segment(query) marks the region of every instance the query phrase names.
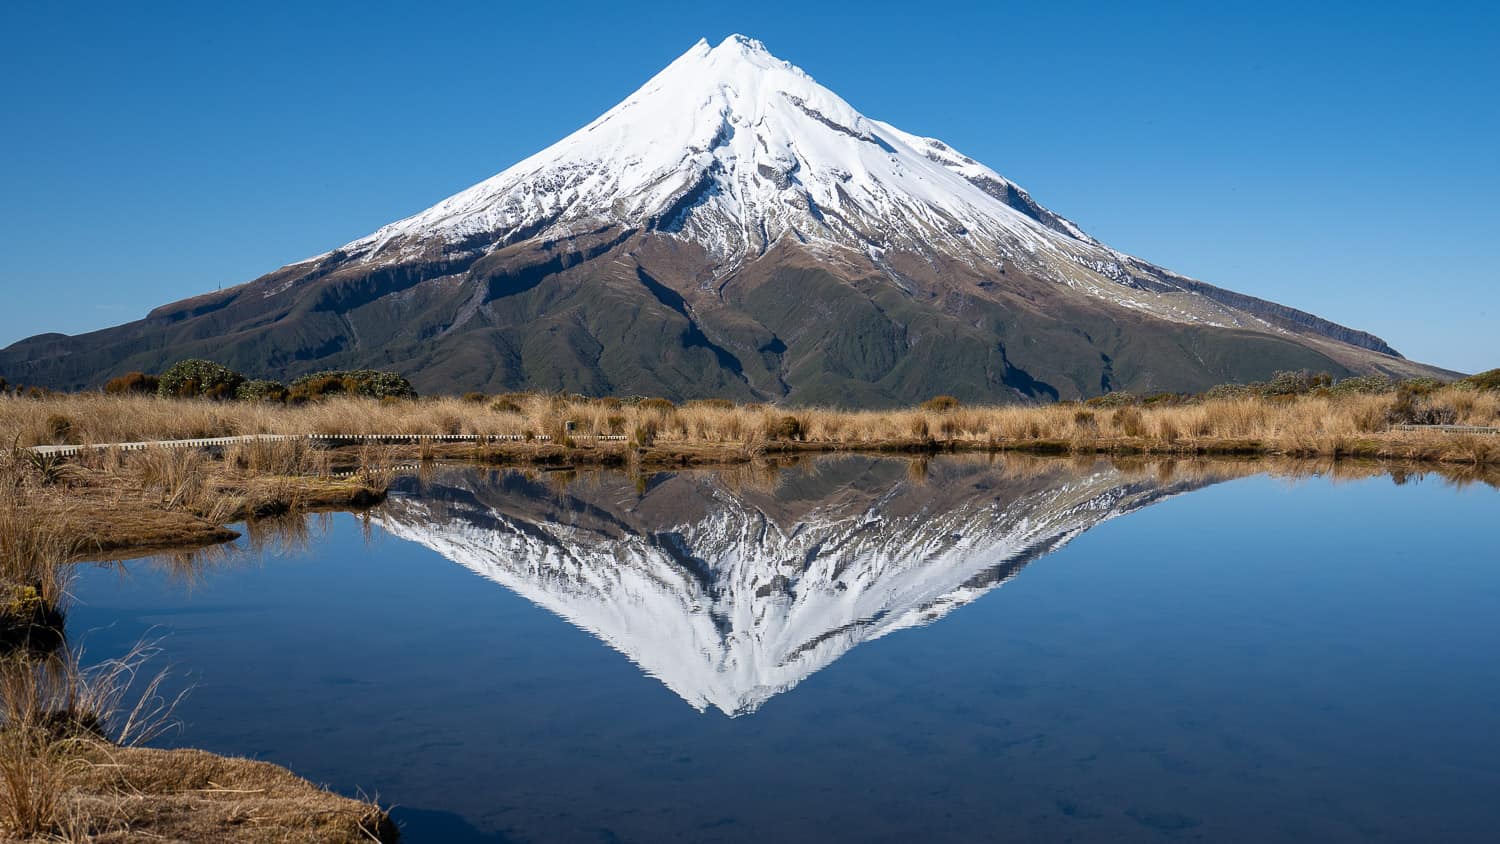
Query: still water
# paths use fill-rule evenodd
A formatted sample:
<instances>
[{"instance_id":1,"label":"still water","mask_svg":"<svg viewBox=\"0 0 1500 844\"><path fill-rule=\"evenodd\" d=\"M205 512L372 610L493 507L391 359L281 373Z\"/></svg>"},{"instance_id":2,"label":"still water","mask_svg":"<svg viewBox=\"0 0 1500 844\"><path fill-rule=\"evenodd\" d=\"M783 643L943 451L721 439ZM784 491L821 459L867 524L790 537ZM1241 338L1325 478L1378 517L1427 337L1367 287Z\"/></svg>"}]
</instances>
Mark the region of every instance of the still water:
<instances>
[{"instance_id":1,"label":"still water","mask_svg":"<svg viewBox=\"0 0 1500 844\"><path fill-rule=\"evenodd\" d=\"M390 501L363 517L341 513L273 537L248 536L222 554L87 568L76 585L69 632L96 659L156 635L189 695L177 711L184 729L161 741L274 761L345 793L379 795L413 842L1398 841L1492 841L1500 824L1500 558L1494 539L1500 496L1492 487L1416 477L1266 476L1245 465L1117 466L1102 462L839 457L774 470L568 476L450 467L399 480Z\"/></svg>"}]
</instances>

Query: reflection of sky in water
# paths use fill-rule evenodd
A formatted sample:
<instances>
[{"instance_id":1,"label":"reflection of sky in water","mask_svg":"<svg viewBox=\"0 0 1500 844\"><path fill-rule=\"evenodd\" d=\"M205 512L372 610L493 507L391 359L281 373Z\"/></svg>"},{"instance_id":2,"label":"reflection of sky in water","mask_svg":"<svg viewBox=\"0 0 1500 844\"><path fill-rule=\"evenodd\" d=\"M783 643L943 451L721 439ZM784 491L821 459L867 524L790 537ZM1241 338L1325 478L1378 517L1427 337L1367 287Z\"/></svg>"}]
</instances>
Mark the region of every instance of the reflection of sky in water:
<instances>
[{"instance_id":1,"label":"reflection of sky in water","mask_svg":"<svg viewBox=\"0 0 1500 844\"><path fill-rule=\"evenodd\" d=\"M1481 840L1500 818L1489 797L1500 785L1500 623L1500 558L1487 534L1500 494L1480 486L1457 492L1434 480L1398 487L1383 479L1341 484L1252 478L1195 490L1095 528L939 622L840 649L746 718L699 712L586 631L425 548L375 531L367 544L355 517L341 516L304 551L222 562L188 586L147 565L84 572L69 626L99 655L157 626L171 659L198 684L183 707L183 743L270 759L349 792L358 786L398 804L414 841L1111 840L1158 839ZM818 509L859 512L867 495L913 518L895 537L921 530L923 500L951 513L984 498L1015 504L1079 482L1074 472L1006 473L935 461L925 485L901 502L878 494L915 480L871 470L789 503L748 484L732 492L792 521ZM545 515L585 532L613 520L626 532L665 518L616 490L580 479L577 496L603 512L507 502L508 518ZM959 534L995 536L1005 525L994 518ZM811 603L797 635L815 629ZM903 552L886 564L922 564Z\"/></svg>"}]
</instances>

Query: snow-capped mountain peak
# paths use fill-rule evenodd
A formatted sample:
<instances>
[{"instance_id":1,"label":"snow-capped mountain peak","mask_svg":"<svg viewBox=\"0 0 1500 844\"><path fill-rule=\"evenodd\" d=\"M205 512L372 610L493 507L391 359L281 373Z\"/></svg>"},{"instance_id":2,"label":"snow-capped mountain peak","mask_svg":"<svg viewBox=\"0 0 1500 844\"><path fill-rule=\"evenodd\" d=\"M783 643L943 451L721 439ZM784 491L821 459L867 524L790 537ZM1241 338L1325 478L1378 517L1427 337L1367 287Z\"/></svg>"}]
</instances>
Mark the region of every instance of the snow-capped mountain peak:
<instances>
[{"instance_id":1,"label":"snow-capped mountain peak","mask_svg":"<svg viewBox=\"0 0 1500 844\"><path fill-rule=\"evenodd\" d=\"M97 385L128 370L152 371L207 352L247 370L284 379L322 368L398 368L426 392L539 390L870 406L911 404L944 392L968 401L1041 401L1117 391L1201 391L1217 383L1268 379L1277 369L1440 377L1453 374L1403 360L1383 339L1299 310L1190 279L1099 243L990 168L945 143L872 119L752 38L732 36L715 46L701 40L606 113L546 149L419 213L341 247L268 273L255 281L163 306L139 321L71 339L44 334L0 351L0 370L16 381L72 389Z\"/></svg>"},{"instance_id":2,"label":"snow-capped mountain peak","mask_svg":"<svg viewBox=\"0 0 1500 844\"><path fill-rule=\"evenodd\" d=\"M455 244L477 235L497 235L490 242L506 242L508 233L565 234L609 224L658 230L694 241L722 262L763 250L783 236L858 248L941 248L958 255L1002 256L1019 247L1033 252L1060 239L1093 242L1065 220L1018 211L1013 205L1030 199L998 174L937 140L912 135L867 117L797 67L772 55L760 41L734 34L714 47L702 39L629 97L581 129L539 153L421 213L388 226L344 248L351 253L394 258L430 247L432 238Z\"/></svg>"}]
</instances>

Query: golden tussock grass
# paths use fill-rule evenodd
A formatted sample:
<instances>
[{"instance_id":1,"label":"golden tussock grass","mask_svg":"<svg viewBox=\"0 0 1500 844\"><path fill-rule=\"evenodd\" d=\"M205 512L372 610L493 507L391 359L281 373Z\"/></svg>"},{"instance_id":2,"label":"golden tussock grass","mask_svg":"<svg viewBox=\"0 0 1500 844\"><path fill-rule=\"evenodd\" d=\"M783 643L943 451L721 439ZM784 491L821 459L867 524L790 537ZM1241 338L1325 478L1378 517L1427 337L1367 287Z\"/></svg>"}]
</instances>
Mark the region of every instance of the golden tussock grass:
<instances>
[{"instance_id":1,"label":"golden tussock grass","mask_svg":"<svg viewBox=\"0 0 1500 844\"><path fill-rule=\"evenodd\" d=\"M49 541L48 556L65 558L100 557L123 551L134 555L162 549L225 541L238 535L221 525L325 508L358 508L374 503L384 494L386 478L378 469L391 461L385 447L367 446L342 455L343 465L336 465L331 454L302 440L236 443L214 453L197 449L148 448L143 450L94 449L68 459L38 457L21 448L0 449L0 548L8 549L1 566L17 570L0 576L12 583L44 582L19 570L25 562L44 556L22 545Z\"/></svg>"},{"instance_id":2,"label":"golden tussock grass","mask_svg":"<svg viewBox=\"0 0 1500 844\"><path fill-rule=\"evenodd\" d=\"M1500 439L1392 430L1400 397L1393 393L1228 397L1177 404L1093 407L1072 403L1032 406L968 406L852 411L818 408L786 408L707 401L674 406L658 399L637 402L521 393L483 402L453 398L395 402L343 397L297 406L79 394L40 399L0 398L0 431L23 446L66 440L81 444L256 434L452 434L551 437L553 445L582 444L595 435L625 436L630 447L675 450L705 449L740 457L804 448L914 448L933 445L965 449L1042 447L1067 451L1240 452L1295 455L1355 455L1479 462L1500 460ZM1449 386L1422 397L1423 404L1451 410L1451 419L1459 425L1500 426L1500 393ZM273 461L287 459L285 452L258 443L234 457L251 473L277 474ZM443 445L418 445L415 457L440 456ZM175 479L164 465L163 480Z\"/></svg>"},{"instance_id":3,"label":"golden tussock grass","mask_svg":"<svg viewBox=\"0 0 1500 844\"><path fill-rule=\"evenodd\" d=\"M395 841L397 832L386 814L374 803L337 796L269 763L223 757L194 750L155 750L141 745L173 725L172 713L180 697L165 692L165 673L144 670L157 651L146 643L121 656L82 669L80 655L66 650L42 659L13 653L0 658L0 836L3 840L117 842L148 840L252 842L275 840L320 842Z\"/></svg>"},{"instance_id":4,"label":"golden tussock grass","mask_svg":"<svg viewBox=\"0 0 1500 844\"><path fill-rule=\"evenodd\" d=\"M83 524L119 515L150 523L149 513L201 512L217 519L243 510L256 494L248 483L314 467L321 461L291 449L256 449L215 460L196 452L93 453L75 464L40 461L18 448L0 451L0 796L0 840L121 842L138 840L237 841L294 840L324 842L393 841L397 834L387 815L372 803L337 796L268 763L226 758L195 751L152 750L139 746L170 726L179 696L166 692L166 674L144 670L158 651L149 642L85 668L82 652L69 646L63 633L69 564L91 544ZM301 518L285 517L257 523L255 542L298 542L307 529ZM296 502L296 490L271 493Z\"/></svg>"}]
</instances>

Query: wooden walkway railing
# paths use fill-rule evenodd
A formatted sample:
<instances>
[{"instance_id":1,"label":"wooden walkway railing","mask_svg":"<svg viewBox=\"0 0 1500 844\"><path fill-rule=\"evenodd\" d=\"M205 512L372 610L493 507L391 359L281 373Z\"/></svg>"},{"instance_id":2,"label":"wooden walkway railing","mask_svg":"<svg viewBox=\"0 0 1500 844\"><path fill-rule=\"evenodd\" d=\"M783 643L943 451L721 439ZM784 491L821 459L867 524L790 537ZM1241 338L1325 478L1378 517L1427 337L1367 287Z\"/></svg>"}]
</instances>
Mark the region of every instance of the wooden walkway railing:
<instances>
[{"instance_id":1,"label":"wooden walkway railing","mask_svg":"<svg viewBox=\"0 0 1500 844\"><path fill-rule=\"evenodd\" d=\"M1460 434L1500 435L1500 427L1449 425L1429 425L1399 424L1392 426L1393 430L1417 432L1434 432Z\"/></svg>"},{"instance_id":2,"label":"wooden walkway railing","mask_svg":"<svg viewBox=\"0 0 1500 844\"><path fill-rule=\"evenodd\" d=\"M522 435L429 434L254 434L223 437L97 444L44 445L30 447L34 453L46 456L74 456L85 450L107 450L136 451L151 448L204 448L250 442L266 442L304 440L329 444L343 444L363 442L390 443L447 442L475 442L479 443L532 441L547 442L552 439L548 434L529 437ZM569 434L572 438L597 442L624 441L628 438L622 435Z\"/></svg>"}]
</instances>

